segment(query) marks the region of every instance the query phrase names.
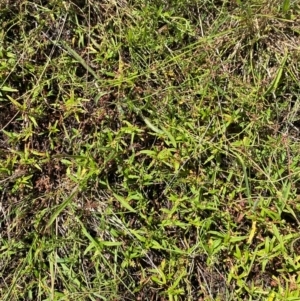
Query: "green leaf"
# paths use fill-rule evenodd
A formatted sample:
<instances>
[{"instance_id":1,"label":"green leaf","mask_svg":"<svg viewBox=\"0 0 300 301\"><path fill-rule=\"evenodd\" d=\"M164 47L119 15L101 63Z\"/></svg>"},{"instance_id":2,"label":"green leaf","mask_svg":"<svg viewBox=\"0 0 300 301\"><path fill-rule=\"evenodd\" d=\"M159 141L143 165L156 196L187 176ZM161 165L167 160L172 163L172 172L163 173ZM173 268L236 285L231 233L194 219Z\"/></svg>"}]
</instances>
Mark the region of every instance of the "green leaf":
<instances>
[{"instance_id":1,"label":"green leaf","mask_svg":"<svg viewBox=\"0 0 300 301\"><path fill-rule=\"evenodd\" d=\"M162 127L162 128L164 132L168 137L170 140L170 141L174 148L178 147L177 146L176 140L175 139L173 135L168 131L167 130L166 128Z\"/></svg>"},{"instance_id":2,"label":"green leaf","mask_svg":"<svg viewBox=\"0 0 300 301\"><path fill-rule=\"evenodd\" d=\"M120 242L106 241L100 241L100 244L104 245L102 246L113 247L120 246L124 243Z\"/></svg>"},{"instance_id":3,"label":"green leaf","mask_svg":"<svg viewBox=\"0 0 300 301\"><path fill-rule=\"evenodd\" d=\"M129 200L124 198L124 197L121 196L114 193L115 198L119 201L122 206L131 212L134 212L135 214L136 210L131 207L128 202L129 202L130 198Z\"/></svg>"},{"instance_id":4,"label":"green leaf","mask_svg":"<svg viewBox=\"0 0 300 301\"><path fill-rule=\"evenodd\" d=\"M24 110L24 105L22 105L14 99L8 95L7 96L7 97L12 103L14 105L19 109Z\"/></svg>"},{"instance_id":5,"label":"green leaf","mask_svg":"<svg viewBox=\"0 0 300 301\"><path fill-rule=\"evenodd\" d=\"M145 117L143 117L144 121L148 127L156 133L159 134L163 134L164 132L157 127L151 123L149 119Z\"/></svg>"},{"instance_id":6,"label":"green leaf","mask_svg":"<svg viewBox=\"0 0 300 301\"><path fill-rule=\"evenodd\" d=\"M0 86L0 90L6 92L18 92L18 90L17 89L6 86L2 86L1 88Z\"/></svg>"},{"instance_id":7,"label":"green leaf","mask_svg":"<svg viewBox=\"0 0 300 301\"><path fill-rule=\"evenodd\" d=\"M130 231L136 238L142 242L146 242L147 238L146 240L145 233L140 233L143 235L141 235L137 232L142 232L137 230L131 229Z\"/></svg>"},{"instance_id":8,"label":"green leaf","mask_svg":"<svg viewBox=\"0 0 300 301\"><path fill-rule=\"evenodd\" d=\"M284 68L285 67L288 56L288 51L286 51L285 55L282 60L279 69L278 68L277 73L273 80L271 84L265 93L264 96L266 96L271 93L273 93L277 90L281 80Z\"/></svg>"},{"instance_id":9,"label":"green leaf","mask_svg":"<svg viewBox=\"0 0 300 301\"><path fill-rule=\"evenodd\" d=\"M50 219L47 224L47 227L45 228L49 228L55 220L59 215L66 207L71 201L77 193L79 189L79 185L77 185L72 191L71 193L62 204L59 205L50 218Z\"/></svg>"},{"instance_id":10,"label":"green leaf","mask_svg":"<svg viewBox=\"0 0 300 301\"><path fill-rule=\"evenodd\" d=\"M287 13L289 11L290 7L290 0L284 0L283 2L282 9L283 13Z\"/></svg>"}]
</instances>

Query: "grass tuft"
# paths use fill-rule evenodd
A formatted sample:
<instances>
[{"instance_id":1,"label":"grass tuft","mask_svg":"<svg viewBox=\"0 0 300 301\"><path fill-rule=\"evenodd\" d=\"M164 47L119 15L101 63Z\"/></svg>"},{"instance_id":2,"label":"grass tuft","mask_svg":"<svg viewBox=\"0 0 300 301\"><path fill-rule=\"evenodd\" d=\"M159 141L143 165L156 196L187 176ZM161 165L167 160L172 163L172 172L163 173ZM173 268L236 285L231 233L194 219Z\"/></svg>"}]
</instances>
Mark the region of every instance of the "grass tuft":
<instances>
[{"instance_id":1,"label":"grass tuft","mask_svg":"<svg viewBox=\"0 0 300 301\"><path fill-rule=\"evenodd\" d=\"M7 1L0 2L0 186L0 300L160 300L176 301L261 300L296 300L300 298L299 183L299 121L300 43L299 3L290 0L208 1L185 0L161 1L63 1Z\"/></svg>"}]
</instances>

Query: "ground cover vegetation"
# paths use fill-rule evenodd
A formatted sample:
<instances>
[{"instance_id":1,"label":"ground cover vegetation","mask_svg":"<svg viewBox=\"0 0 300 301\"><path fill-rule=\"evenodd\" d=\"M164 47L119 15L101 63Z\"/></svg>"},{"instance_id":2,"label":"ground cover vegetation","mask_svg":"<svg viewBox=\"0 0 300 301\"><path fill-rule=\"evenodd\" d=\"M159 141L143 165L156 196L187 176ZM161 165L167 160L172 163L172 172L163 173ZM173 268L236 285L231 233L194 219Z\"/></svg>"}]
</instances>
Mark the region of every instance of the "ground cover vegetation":
<instances>
[{"instance_id":1,"label":"ground cover vegetation","mask_svg":"<svg viewBox=\"0 0 300 301\"><path fill-rule=\"evenodd\" d=\"M299 181L300 81L300 7L298 1L286 0L219 1L215 0L135 0L66 0L1 0L0 8L0 300L7 300L256 300L300 300L300 185Z\"/></svg>"}]
</instances>

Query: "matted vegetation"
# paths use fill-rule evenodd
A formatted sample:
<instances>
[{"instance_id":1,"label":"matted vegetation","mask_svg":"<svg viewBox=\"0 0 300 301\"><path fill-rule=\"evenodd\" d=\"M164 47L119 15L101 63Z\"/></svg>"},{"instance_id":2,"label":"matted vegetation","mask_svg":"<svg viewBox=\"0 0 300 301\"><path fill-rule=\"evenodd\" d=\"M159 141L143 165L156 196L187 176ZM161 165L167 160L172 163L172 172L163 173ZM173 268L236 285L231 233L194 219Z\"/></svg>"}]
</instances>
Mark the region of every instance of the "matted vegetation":
<instances>
[{"instance_id":1,"label":"matted vegetation","mask_svg":"<svg viewBox=\"0 0 300 301\"><path fill-rule=\"evenodd\" d=\"M102 0L71 1L9 0L0 2L0 198L0 300L198 300L300 300L300 183L300 121L300 7L298 1L280 0L219 1L175 0L158 1Z\"/></svg>"}]
</instances>

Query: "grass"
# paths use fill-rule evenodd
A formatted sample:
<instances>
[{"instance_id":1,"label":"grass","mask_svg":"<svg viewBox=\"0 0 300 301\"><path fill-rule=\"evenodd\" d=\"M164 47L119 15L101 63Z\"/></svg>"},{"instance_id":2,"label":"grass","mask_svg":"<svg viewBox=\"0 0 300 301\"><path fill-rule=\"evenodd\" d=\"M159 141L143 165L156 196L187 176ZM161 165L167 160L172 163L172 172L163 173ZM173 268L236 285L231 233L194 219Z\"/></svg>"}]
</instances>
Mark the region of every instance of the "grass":
<instances>
[{"instance_id":1,"label":"grass","mask_svg":"<svg viewBox=\"0 0 300 301\"><path fill-rule=\"evenodd\" d=\"M172 301L265 300L300 300L300 253L299 118L300 48L299 3L290 0L210 1L183 0L163 1L108 1L7 0L0 3L0 198L0 300L165 300Z\"/></svg>"}]
</instances>

